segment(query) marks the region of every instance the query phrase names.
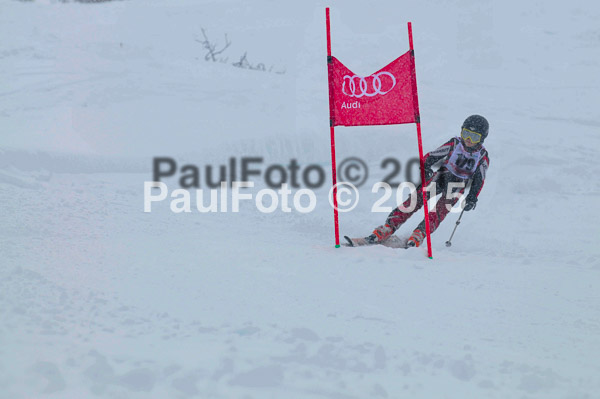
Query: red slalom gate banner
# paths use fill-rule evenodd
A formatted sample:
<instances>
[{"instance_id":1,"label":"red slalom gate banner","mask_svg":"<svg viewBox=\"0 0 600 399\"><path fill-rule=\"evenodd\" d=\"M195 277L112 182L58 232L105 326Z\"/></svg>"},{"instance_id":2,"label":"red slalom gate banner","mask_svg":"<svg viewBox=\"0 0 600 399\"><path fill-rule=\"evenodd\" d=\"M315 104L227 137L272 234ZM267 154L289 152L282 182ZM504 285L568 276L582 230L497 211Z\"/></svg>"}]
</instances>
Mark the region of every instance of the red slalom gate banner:
<instances>
[{"instance_id":1,"label":"red slalom gate banner","mask_svg":"<svg viewBox=\"0 0 600 399\"><path fill-rule=\"evenodd\" d=\"M333 106L331 118L334 126L388 125L392 124L413 123L417 121L418 115L414 99L415 92L412 86L412 55L409 51L385 67L369 76L364 77L356 75L334 57L331 57L330 100Z\"/></svg>"},{"instance_id":2,"label":"red slalom gate banner","mask_svg":"<svg viewBox=\"0 0 600 399\"><path fill-rule=\"evenodd\" d=\"M421 181L425 183L423 153L413 44L412 31L412 25L408 21L409 51L393 61L378 71L368 76L360 76L355 74L337 59L331 55L330 19L329 8L326 8L327 54L329 92L330 126L335 238L335 246L339 247L339 230L337 200L337 186L335 144L335 126L352 126L385 125L416 123L421 175ZM425 215L425 222L428 250L428 257L432 258L428 207L425 187L422 187L423 204Z\"/></svg>"}]
</instances>

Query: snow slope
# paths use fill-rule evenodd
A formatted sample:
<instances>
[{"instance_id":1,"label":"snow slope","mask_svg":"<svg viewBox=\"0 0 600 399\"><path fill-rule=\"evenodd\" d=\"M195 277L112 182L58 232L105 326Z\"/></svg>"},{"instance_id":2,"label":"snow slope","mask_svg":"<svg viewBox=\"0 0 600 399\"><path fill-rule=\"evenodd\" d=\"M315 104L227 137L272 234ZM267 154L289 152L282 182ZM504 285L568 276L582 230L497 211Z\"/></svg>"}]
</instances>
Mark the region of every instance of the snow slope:
<instances>
[{"instance_id":1,"label":"snow slope","mask_svg":"<svg viewBox=\"0 0 600 399\"><path fill-rule=\"evenodd\" d=\"M600 6L589 1L541 2L442 1L405 4L390 1L331 4L333 53L356 73L369 74L407 50L406 21L413 21L425 150L430 150L456 134L464 117L477 112L490 120L490 170L476 210L465 214L449 249L444 246L457 218L452 214L433 236L433 261L421 249L333 248L333 213L326 201L328 186L316 190L318 202L315 211L262 213L246 202L238 213L171 213L168 202L153 205L153 213L143 213L143 182L152 179L152 157L165 156L200 166L227 164L229 157L262 156L266 165L292 160L330 167L323 2L129 0L91 4L52 1L0 2L0 72L4 78L0 92L0 221L0 398L538 398L596 398L600 389L600 280L598 152L600 119L597 103L600 71ZM337 128L338 159L356 155L366 160L372 172L356 210L339 217L343 234L364 235L385 219L386 213L371 213L371 185L385 174L379 162L391 154L405 163L417 153L414 126ZM231 41L226 62L206 62L201 44L203 28L214 42ZM232 67L244 53L251 64L264 63L267 72ZM421 219L415 215L398 234L407 235ZM177 178L166 179L170 189L178 188Z\"/></svg>"}]
</instances>

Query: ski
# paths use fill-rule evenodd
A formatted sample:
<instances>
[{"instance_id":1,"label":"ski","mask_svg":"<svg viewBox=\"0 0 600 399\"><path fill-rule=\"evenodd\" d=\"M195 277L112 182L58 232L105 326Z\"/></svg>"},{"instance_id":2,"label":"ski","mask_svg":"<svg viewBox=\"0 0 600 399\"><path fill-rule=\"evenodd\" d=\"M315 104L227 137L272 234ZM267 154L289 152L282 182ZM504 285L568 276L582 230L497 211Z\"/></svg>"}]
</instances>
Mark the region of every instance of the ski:
<instances>
[{"instance_id":1,"label":"ski","mask_svg":"<svg viewBox=\"0 0 600 399\"><path fill-rule=\"evenodd\" d=\"M376 243L378 242L373 243L369 241L365 238L353 238L346 236L344 236L347 242L344 246L353 247L375 245L381 245L392 248L409 248L407 245L407 239L401 238L393 235L382 243Z\"/></svg>"},{"instance_id":2,"label":"ski","mask_svg":"<svg viewBox=\"0 0 600 399\"><path fill-rule=\"evenodd\" d=\"M378 243L373 243L369 242L366 238L351 238L347 236L344 236L347 242L348 243L344 244L346 246L353 247L371 245L375 245Z\"/></svg>"}]
</instances>

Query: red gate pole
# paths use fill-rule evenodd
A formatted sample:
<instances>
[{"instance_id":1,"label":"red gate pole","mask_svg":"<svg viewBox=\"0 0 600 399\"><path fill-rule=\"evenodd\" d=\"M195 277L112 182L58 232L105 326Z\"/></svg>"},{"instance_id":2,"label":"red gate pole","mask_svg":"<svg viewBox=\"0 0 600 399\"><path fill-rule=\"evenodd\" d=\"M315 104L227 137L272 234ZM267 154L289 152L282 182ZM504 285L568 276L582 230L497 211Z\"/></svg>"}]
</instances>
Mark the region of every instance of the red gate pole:
<instances>
[{"instance_id":1,"label":"red gate pole","mask_svg":"<svg viewBox=\"0 0 600 399\"><path fill-rule=\"evenodd\" d=\"M333 108L334 104L333 99L332 85L333 81L332 74L331 41L330 32L330 19L329 8L326 8L326 20L327 42L327 60L328 72L329 94L330 118L330 134L331 148L332 170L333 197L334 215L335 241L335 247L340 248L339 237L339 228L337 202L337 183L336 168L335 145L334 122L334 115Z\"/></svg>"},{"instance_id":2,"label":"red gate pole","mask_svg":"<svg viewBox=\"0 0 600 399\"><path fill-rule=\"evenodd\" d=\"M412 31L412 26L411 22L408 22L409 43L411 56L412 73L413 102L415 109L415 117L417 129L418 143L420 162L422 189L423 203L425 215L425 223L428 251L428 257L432 260L432 252L430 234L430 230L429 215L427 199L427 191L425 185L426 182L425 177L425 169L422 142L422 138L420 120L420 114L418 102L418 97L416 77L416 73Z\"/></svg>"}]
</instances>

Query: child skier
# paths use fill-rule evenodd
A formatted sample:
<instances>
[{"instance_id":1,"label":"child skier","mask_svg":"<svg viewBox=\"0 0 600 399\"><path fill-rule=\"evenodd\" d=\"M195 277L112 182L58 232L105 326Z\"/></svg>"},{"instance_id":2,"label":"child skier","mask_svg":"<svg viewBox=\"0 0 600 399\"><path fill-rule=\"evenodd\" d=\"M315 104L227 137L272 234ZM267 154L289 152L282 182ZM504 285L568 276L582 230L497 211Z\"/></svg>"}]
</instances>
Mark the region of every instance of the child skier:
<instances>
[{"instance_id":1,"label":"child skier","mask_svg":"<svg viewBox=\"0 0 600 399\"><path fill-rule=\"evenodd\" d=\"M450 183L463 183L463 187L455 192L462 194L470 183L470 189L466 199L464 210L469 211L475 209L478 196L482 188L489 163L488 153L482 144L488 135L489 127L488 121L480 115L472 115L467 118L462 125L460 137L454 137L437 149L425 155L424 159L425 177L425 188L433 181L435 185L435 193L442 193L442 198L438 201L434 210L429 209L429 216L430 232L433 233L459 199L460 195L446 192ZM365 238L366 244L375 244L384 242L406 221L423 206L422 183L417 189L417 205L411 212L402 211L399 207L392 211L387 218L385 224L376 228L371 235ZM414 231L406 243L407 247L420 247L425 237L425 220L423 220ZM411 197L402 205L405 211L410 205ZM426 194L429 201L431 189ZM433 167L440 167L437 171L433 171ZM350 245L354 245L352 241L348 239Z\"/></svg>"}]
</instances>

